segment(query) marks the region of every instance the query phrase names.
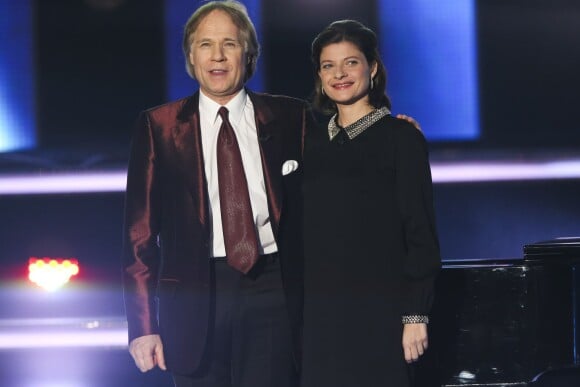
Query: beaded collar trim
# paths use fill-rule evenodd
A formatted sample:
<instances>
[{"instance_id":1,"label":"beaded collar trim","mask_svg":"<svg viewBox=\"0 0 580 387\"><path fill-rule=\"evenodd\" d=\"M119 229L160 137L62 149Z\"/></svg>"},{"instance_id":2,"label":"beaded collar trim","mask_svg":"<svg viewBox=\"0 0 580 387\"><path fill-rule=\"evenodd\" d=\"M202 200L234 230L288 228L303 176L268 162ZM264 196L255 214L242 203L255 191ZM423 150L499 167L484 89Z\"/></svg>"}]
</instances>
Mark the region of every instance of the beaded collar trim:
<instances>
[{"instance_id":1,"label":"beaded collar trim","mask_svg":"<svg viewBox=\"0 0 580 387\"><path fill-rule=\"evenodd\" d=\"M385 106L378 109L372 111L355 122L351 124L344 128L344 130L348 136L351 141L354 138L385 116L391 113L389 109ZM331 118L328 124L328 132L330 140L331 140L340 132L341 128L336 122L337 114L334 114Z\"/></svg>"}]
</instances>

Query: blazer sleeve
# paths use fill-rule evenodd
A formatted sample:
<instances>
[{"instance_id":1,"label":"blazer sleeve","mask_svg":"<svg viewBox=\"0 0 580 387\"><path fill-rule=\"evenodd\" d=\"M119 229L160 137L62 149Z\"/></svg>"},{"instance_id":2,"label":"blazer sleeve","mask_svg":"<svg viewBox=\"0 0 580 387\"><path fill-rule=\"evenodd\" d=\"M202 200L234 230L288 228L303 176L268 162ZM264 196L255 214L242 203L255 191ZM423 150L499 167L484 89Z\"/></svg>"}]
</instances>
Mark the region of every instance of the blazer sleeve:
<instances>
[{"instance_id":1,"label":"blazer sleeve","mask_svg":"<svg viewBox=\"0 0 580 387\"><path fill-rule=\"evenodd\" d=\"M125 307L128 321L129 341L140 336L158 333L158 328L154 301L160 260L160 254L157 240L160 227L160 214L161 208L159 187L159 174L156 156L152 124L148 114L144 112L139 117L131 148L128 168L124 220L124 246L122 262Z\"/></svg>"},{"instance_id":2,"label":"blazer sleeve","mask_svg":"<svg viewBox=\"0 0 580 387\"><path fill-rule=\"evenodd\" d=\"M434 281L439 270L441 263L438 238L436 230L433 200L432 182L428 156L427 143L422 133L410 124L401 122L398 132L396 155L397 193L404 226L405 241L407 249L404 265L404 274L403 315L428 315L433 301L433 293Z\"/></svg>"}]
</instances>

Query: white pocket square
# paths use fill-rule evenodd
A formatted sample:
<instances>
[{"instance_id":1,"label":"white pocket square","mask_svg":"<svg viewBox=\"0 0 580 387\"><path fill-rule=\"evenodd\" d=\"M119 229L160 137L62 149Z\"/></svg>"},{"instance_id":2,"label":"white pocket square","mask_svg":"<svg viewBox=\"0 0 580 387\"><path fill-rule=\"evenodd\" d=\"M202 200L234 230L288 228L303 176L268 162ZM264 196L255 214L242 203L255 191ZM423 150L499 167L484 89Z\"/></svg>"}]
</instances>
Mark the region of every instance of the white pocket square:
<instances>
[{"instance_id":1,"label":"white pocket square","mask_svg":"<svg viewBox=\"0 0 580 387\"><path fill-rule=\"evenodd\" d=\"M288 160L286 161L285 161L282 167L282 175L285 176L295 171L298 167L298 162L294 160Z\"/></svg>"}]
</instances>

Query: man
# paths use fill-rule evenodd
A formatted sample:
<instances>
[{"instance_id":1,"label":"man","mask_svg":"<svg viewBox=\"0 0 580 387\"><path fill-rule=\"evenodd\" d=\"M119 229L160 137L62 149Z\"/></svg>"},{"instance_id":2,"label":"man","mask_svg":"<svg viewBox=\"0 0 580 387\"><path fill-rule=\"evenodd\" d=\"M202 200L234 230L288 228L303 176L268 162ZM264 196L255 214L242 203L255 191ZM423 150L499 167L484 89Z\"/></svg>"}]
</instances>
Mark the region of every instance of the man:
<instances>
[{"instance_id":1,"label":"man","mask_svg":"<svg viewBox=\"0 0 580 387\"><path fill-rule=\"evenodd\" d=\"M145 111L140 117L133 141L128 172L125 217L124 285L131 355L143 373L157 366L172 372L176 386L273 387L295 386L302 299L301 198L302 140L310 120L306 105L301 101L287 97L253 93L244 89L244 85L254 72L259 51L256 33L243 5L235 1L215 1L204 4L190 18L185 28L183 45L188 73L198 81L200 90L192 96Z\"/></svg>"}]
</instances>

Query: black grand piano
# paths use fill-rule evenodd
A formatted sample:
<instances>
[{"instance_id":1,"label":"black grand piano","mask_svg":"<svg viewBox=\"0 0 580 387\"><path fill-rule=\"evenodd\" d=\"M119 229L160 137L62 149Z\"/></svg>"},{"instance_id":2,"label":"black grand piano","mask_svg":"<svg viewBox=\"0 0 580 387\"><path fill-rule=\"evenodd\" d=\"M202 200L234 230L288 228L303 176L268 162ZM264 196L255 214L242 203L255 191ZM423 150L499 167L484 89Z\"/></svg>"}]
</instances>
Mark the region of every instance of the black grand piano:
<instances>
[{"instance_id":1,"label":"black grand piano","mask_svg":"<svg viewBox=\"0 0 580 387\"><path fill-rule=\"evenodd\" d=\"M580 362L580 334L576 322L580 315L579 269L580 259L580 238L560 238L555 240L525 245L523 259L489 261L450 261L445 263L436 285L436 299L433 307L430 328L430 349L417 367L418 386L527 386L545 371L564 369L575 369ZM573 377L580 375L580 371L575 371Z\"/></svg>"}]
</instances>

